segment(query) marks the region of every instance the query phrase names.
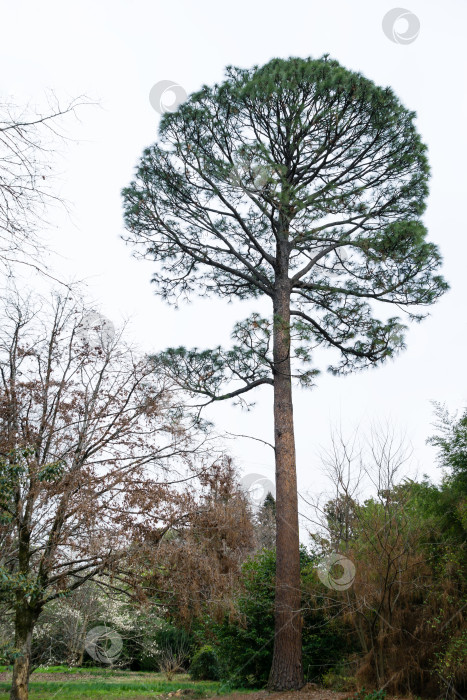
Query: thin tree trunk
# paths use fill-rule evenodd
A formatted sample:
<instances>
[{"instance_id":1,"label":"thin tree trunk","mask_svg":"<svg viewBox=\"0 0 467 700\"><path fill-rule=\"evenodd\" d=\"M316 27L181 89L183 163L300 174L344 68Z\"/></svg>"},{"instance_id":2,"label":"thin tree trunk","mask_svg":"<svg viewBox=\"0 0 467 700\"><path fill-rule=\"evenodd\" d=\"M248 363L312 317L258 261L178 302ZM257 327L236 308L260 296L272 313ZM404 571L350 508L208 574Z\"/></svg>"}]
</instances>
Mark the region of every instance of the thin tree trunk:
<instances>
[{"instance_id":1,"label":"thin tree trunk","mask_svg":"<svg viewBox=\"0 0 467 700\"><path fill-rule=\"evenodd\" d=\"M31 662L31 644L34 627L41 610L31 609L27 600L23 600L16 608L15 621L15 648L19 653L14 662L12 684L10 695L10 700L27 700Z\"/></svg>"},{"instance_id":2,"label":"thin tree trunk","mask_svg":"<svg viewBox=\"0 0 467 700\"><path fill-rule=\"evenodd\" d=\"M275 438L276 480L276 548L275 633L273 660L268 684L271 689L278 690L297 689L303 687L302 648L299 539L297 489L290 358L290 291L287 279L278 285L274 306L274 416Z\"/></svg>"},{"instance_id":3,"label":"thin tree trunk","mask_svg":"<svg viewBox=\"0 0 467 700\"><path fill-rule=\"evenodd\" d=\"M80 667L82 666L84 661L85 645L86 635L89 618L89 615L85 614L82 621L81 625L81 629L78 635L78 653L77 666Z\"/></svg>"}]
</instances>

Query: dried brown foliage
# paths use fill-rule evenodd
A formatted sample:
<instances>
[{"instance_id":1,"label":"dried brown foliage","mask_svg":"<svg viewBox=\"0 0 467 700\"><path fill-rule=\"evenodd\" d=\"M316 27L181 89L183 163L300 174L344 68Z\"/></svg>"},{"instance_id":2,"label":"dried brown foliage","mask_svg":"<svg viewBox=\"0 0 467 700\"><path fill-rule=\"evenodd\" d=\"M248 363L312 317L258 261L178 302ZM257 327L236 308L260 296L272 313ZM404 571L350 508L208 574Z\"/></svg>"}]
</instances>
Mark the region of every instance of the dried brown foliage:
<instances>
[{"instance_id":1,"label":"dried brown foliage","mask_svg":"<svg viewBox=\"0 0 467 700\"><path fill-rule=\"evenodd\" d=\"M225 458L199 477L203 488L197 499L197 506L193 508L189 518L175 522L158 546L157 558L163 565L154 567L153 574L148 583L148 590L153 592L167 609L170 617L185 626L190 626L193 620L205 612L219 619L227 612L234 614L234 593L238 588L241 565L252 551L255 543L253 522L246 497L239 487L236 472L229 458Z\"/></svg>"}]
</instances>

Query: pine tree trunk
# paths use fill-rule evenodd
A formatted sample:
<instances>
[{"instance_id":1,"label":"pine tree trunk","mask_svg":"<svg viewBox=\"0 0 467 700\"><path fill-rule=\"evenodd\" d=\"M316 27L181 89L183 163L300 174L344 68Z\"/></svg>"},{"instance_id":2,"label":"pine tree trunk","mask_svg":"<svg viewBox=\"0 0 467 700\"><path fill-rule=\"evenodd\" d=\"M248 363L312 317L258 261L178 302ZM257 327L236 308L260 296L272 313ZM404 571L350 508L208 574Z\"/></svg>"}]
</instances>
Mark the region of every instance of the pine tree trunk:
<instances>
[{"instance_id":1,"label":"pine tree trunk","mask_svg":"<svg viewBox=\"0 0 467 700\"><path fill-rule=\"evenodd\" d=\"M299 689L303 686L301 612L299 538L296 467L290 359L290 291L287 278L278 284L274 307L274 410L276 477L276 548L275 633L273 659L268 685L270 689L277 690Z\"/></svg>"},{"instance_id":2,"label":"pine tree trunk","mask_svg":"<svg viewBox=\"0 0 467 700\"><path fill-rule=\"evenodd\" d=\"M31 662L31 644L34 627L40 611L31 609L27 601L23 600L21 604L16 607L15 622L15 647L19 653L14 662L12 684L10 695L10 700L27 700Z\"/></svg>"}]
</instances>

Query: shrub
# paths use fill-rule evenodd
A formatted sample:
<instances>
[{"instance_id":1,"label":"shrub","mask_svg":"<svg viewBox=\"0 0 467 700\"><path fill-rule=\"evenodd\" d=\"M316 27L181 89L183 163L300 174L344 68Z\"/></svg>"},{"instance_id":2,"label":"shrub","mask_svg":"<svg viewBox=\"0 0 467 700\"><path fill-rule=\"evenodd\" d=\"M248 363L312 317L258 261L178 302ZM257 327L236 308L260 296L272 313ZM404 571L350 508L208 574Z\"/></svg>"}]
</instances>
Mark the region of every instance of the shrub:
<instances>
[{"instance_id":1,"label":"shrub","mask_svg":"<svg viewBox=\"0 0 467 700\"><path fill-rule=\"evenodd\" d=\"M191 641L189 636L184 630L168 625L163 625L157 633L155 639L158 650L157 655L159 670L164 673L167 680L172 680L176 673L185 670L190 655L191 647Z\"/></svg>"},{"instance_id":2,"label":"shrub","mask_svg":"<svg viewBox=\"0 0 467 700\"><path fill-rule=\"evenodd\" d=\"M220 665L218 657L213 647L209 645L204 645L194 655L190 668L190 674L193 680L219 680L221 675L220 670Z\"/></svg>"}]
</instances>

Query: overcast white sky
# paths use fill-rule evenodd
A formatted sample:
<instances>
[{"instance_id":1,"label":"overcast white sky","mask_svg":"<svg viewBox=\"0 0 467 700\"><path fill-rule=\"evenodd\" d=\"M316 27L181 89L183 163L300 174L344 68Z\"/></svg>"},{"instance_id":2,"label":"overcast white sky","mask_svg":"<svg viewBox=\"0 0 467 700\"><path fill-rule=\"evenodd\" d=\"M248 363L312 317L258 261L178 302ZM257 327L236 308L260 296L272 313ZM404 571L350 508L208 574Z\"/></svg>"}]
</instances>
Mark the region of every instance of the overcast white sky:
<instances>
[{"instance_id":1,"label":"overcast white sky","mask_svg":"<svg viewBox=\"0 0 467 700\"><path fill-rule=\"evenodd\" d=\"M391 85L407 107L418 112L418 128L428 146L432 170L431 191L425 220L432 240L439 244L445 259L444 273L453 288L432 310L431 318L409 331L407 351L391 364L346 378L335 378L323 373L313 391L295 391L295 413L300 491L317 493L325 483L319 472L318 448L329 445L331 426L341 423L347 431L359 426L363 432L374 422L392 421L411 440L419 472L439 477L432 449L424 445L433 421L431 400L445 401L452 410L465 406L467 395L467 329L466 306L467 293L465 216L467 143L465 27L467 23L466 0L400 0L420 20L420 34L407 46L391 42L382 31L382 17L395 6L395 0L238 0L230 3L211 0L135 1L112 0L50 1L2 0L0 33L1 91L14 96L18 102L41 101L45 89L52 89L63 98L86 94L101 104L81 111L81 122L70 122L70 134L80 142L67 148L60 166L64 172L63 194L72 204L72 219L57 214L56 226L48 233L50 244L62 257L54 266L62 278L87 279L89 295L116 325L125 317L132 316L132 331L144 350L159 350L170 345L205 346L228 342L233 321L244 317L256 304L226 306L222 301L198 301L176 312L154 297L149 281L152 265L132 260L130 250L119 239L123 231L120 191L129 181L142 149L156 139L159 116L147 100L151 87L160 80L173 80L189 92L222 79L225 65L259 65L274 57L331 55L349 69L358 70L381 86ZM215 406L218 428L272 440L272 393L269 386L258 392L256 409L247 414L227 405ZM253 472L274 478L272 450L252 440L240 440L230 446L244 475ZM395 28L404 32L404 19Z\"/></svg>"}]
</instances>

